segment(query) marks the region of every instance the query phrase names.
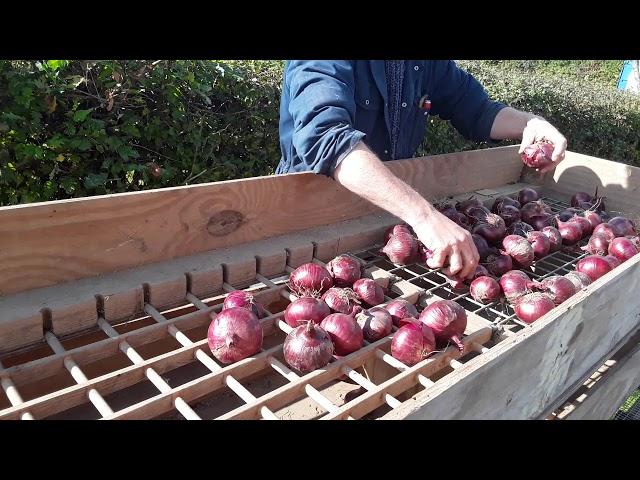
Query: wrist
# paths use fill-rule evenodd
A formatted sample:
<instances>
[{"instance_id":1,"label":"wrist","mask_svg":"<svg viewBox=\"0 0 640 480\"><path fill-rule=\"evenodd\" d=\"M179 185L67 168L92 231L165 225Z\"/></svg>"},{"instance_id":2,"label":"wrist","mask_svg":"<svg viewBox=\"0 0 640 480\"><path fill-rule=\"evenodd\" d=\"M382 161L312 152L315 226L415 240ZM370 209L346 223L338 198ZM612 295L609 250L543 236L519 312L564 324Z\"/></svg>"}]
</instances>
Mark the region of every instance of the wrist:
<instances>
[{"instance_id":1,"label":"wrist","mask_svg":"<svg viewBox=\"0 0 640 480\"><path fill-rule=\"evenodd\" d=\"M423 202L415 208L411 208L408 213L404 220L410 225L414 227L421 224L430 222L434 217L437 211L429 202L423 199Z\"/></svg>"}]
</instances>

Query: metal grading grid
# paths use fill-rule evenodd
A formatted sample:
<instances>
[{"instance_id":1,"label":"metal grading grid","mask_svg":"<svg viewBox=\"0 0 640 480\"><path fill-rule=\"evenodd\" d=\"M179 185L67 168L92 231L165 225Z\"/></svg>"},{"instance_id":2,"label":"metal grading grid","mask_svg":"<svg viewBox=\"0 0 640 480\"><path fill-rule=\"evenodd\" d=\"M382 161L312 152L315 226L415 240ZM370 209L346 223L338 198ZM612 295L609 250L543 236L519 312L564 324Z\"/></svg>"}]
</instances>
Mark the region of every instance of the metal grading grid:
<instances>
[{"instance_id":1,"label":"metal grading grid","mask_svg":"<svg viewBox=\"0 0 640 480\"><path fill-rule=\"evenodd\" d=\"M298 375L282 362L282 337L292 329L281 320L287 303L296 298L285 287L287 275L271 279L257 274L257 284L249 287L258 301L276 292L284 302L270 301L278 311L261 320L266 339L275 332L275 344L264 349L253 357L225 366L214 360L207 348L206 333L193 342L184 331L208 326L210 312L221 310L220 296L202 300L188 292L185 301L191 305L161 313L150 303L145 303L145 314L156 323L121 333L102 318L98 319L98 328L107 338L66 350L58 338L50 332L46 332L45 339L53 354L0 370L2 389L11 407L0 410L0 418L46 418L89 402L103 419L155 418L175 409L185 419L201 419L194 406L200 400L226 387L242 400L242 404L216 417L221 419L246 418L280 419L274 412L306 396L315 402L326 413L320 418L361 418L384 405L392 409L403 403L397 398L413 388L427 389L436 383L429 378L459 368L473 357L486 352L495 335L497 325L514 332L527 326L516 318L510 306L500 303L482 305L471 298L467 292L454 292L448 286L444 276L421 265L396 266L377 254L379 245L351 253L362 260L370 277L374 272L390 280L385 303L394 298L412 299L421 308L437 298L447 298L458 302L469 312L487 320L486 324L466 333L463 353L452 346L410 368L389 355L392 334L345 357L335 357L327 367L303 376ZM14 380L33 381L63 369L71 375L74 384L23 402ZM586 254L556 252L535 263L530 274L537 279L570 271L572 265ZM150 381L159 393L121 409L113 409L104 397L145 380ZM365 393L339 405L320 391L322 387L346 376ZM259 396L252 394L242 382L266 370L276 372L290 382ZM83 364L113 356L114 350L124 353L132 365L91 378L85 374ZM172 386L161 376L174 369L197 361L209 372L179 386ZM181 346L147 359L136 350L168 335ZM362 367L370 361L382 362L395 372L377 384L371 381ZM553 199L543 198L556 213L567 206ZM399 288L403 284L412 284L413 293ZM224 282L224 292L234 291L234 287Z\"/></svg>"}]
</instances>

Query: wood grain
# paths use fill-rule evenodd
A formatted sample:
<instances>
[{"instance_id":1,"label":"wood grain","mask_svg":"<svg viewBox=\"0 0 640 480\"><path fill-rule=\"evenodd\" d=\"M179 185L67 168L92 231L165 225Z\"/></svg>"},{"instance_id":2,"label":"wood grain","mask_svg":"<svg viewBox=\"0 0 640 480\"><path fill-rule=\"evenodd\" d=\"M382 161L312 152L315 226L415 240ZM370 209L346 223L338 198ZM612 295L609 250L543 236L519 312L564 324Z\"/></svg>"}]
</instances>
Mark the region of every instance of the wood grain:
<instances>
[{"instance_id":1,"label":"wood grain","mask_svg":"<svg viewBox=\"0 0 640 480\"><path fill-rule=\"evenodd\" d=\"M206 184L0 208L0 296L8 294L207 251L223 248L363 216L378 211L375 207L328 178L308 173L237 180ZM434 197L501 185L518 180L522 165L516 154L516 147L489 149L390 162L388 166L393 172L413 185L425 196Z\"/></svg>"}]
</instances>

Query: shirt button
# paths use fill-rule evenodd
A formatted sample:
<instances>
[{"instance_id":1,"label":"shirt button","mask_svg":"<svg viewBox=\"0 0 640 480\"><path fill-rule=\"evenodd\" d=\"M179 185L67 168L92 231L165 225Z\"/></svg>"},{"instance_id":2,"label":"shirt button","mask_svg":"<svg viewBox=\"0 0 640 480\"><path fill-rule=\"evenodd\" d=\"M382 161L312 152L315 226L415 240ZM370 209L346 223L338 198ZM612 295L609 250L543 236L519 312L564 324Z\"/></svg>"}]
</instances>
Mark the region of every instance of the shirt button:
<instances>
[{"instance_id":1,"label":"shirt button","mask_svg":"<svg viewBox=\"0 0 640 480\"><path fill-rule=\"evenodd\" d=\"M384 153L387 154L388 154L388 150L385 150Z\"/></svg>"},{"instance_id":2,"label":"shirt button","mask_svg":"<svg viewBox=\"0 0 640 480\"><path fill-rule=\"evenodd\" d=\"M403 102L402 105L403 108L406 108L407 104L406 102Z\"/></svg>"},{"instance_id":3,"label":"shirt button","mask_svg":"<svg viewBox=\"0 0 640 480\"><path fill-rule=\"evenodd\" d=\"M365 101L366 106L367 104L368 106L370 102L367 98Z\"/></svg>"},{"instance_id":4,"label":"shirt button","mask_svg":"<svg viewBox=\"0 0 640 480\"><path fill-rule=\"evenodd\" d=\"M419 68L416 64L416 66L414 66L414 70L417 71L419 70Z\"/></svg>"}]
</instances>

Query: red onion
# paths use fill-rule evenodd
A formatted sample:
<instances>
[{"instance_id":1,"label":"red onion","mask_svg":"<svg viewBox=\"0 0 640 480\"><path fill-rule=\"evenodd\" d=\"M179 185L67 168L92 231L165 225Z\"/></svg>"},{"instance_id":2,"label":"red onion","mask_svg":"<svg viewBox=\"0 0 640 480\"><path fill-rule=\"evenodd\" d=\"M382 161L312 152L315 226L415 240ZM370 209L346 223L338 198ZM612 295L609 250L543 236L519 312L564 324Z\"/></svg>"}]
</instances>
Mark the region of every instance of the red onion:
<instances>
[{"instance_id":1,"label":"red onion","mask_svg":"<svg viewBox=\"0 0 640 480\"><path fill-rule=\"evenodd\" d=\"M524 188L519 192L518 199L521 205L524 205L530 202L536 201L540 198L536 190L529 188Z\"/></svg>"},{"instance_id":2,"label":"red onion","mask_svg":"<svg viewBox=\"0 0 640 480\"><path fill-rule=\"evenodd\" d=\"M507 206L511 206L515 207L520 210L521 204L519 201L507 196L498 196L495 200L491 210L492 214L493 213L499 214L503 207Z\"/></svg>"},{"instance_id":3,"label":"red onion","mask_svg":"<svg viewBox=\"0 0 640 480\"><path fill-rule=\"evenodd\" d=\"M489 276L491 275L487 269L487 268L482 265L478 264L480 265L477 265L474 273L471 279L471 281L472 281L482 276Z\"/></svg>"},{"instance_id":4,"label":"red onion","mask_svg":"<svg viewBox=\"0 0 640 480\"><path fill-rule=\"evenodd\" d=\"M552 144L544 141L539 141L526 147L521 155L522 160L524 164L531 168L540 169L553 164L552 155L554 148Z\"/></svg>"},{"instance_id":5,"label":"red onion","mask_svg":"<svg viewBox=\"0 0 640 480\"><path fill-rule=\"evenodd\" d=\"M468 229L469 225L470 225L469 220L467 216L460 212L457 212L455 217L454 220L457 224L463 227Z\"/></svg>"},{"instance_id":6,"label":"red onion","mask_svg":"<svg viewBox=\"0 0 640 480\"><path fill-rule=\"evenodd\" d=\"M263 340L263 331L257 316L251 310L240 307L232 307L222 311L214 317L209 327L207 336L209 348L216 359L225 364L236 362L251 356L260 351Z\"/></svg>"},{"instance_id":7,"label":"red onion","mask_svg":"<svg viewBox=\"0 0 640 480\"><path fill-rule=\"evenodd\" d=\"M584 212L583 211L582 216L590 223L592 231L600 224L602 223L602 220L599 214L594 211L588 210Z\"/></svg>"},{"instance_id":8,"label":"red onion","mask_svg":"<svg viewBox=\"0 0 640 480\"><path fill-rule=\"evenodd\" d=\"M409 323L415 324L426 328L420 321L417 317L418 315L415 317L409 317L401 319L398 323L398 327L400 328L405 325Z\"/></svg>"},{"instance_id":9,"label":"red onion","mask_svg":"<svg viewBox=\"0 0 640 480\"><path fill-rule=\"evenodd\" d=\"M602 234L593 234L589 239L587 245L580 247L582 251L586 251L593 255L606 255L609 246L609 242L606 237Z\"/></svg>"},{"instance_id":10,"label":"red onion","mask_svg":"<svg viewBox=\"0 0 640 480\"><path fill-rule=\"evenodd\" d=\"M610 265L612 270L619 266L622 262L617 258L612 255L607 255L603 257L609 264Z\"/></svg>"},{"instance_id":11,"label":"red onion","mask_svg":"<svg viewBox=\"0 0 640 480\"><path fill-rule=\"evenodd\" d=\"M616 238L616 234L615 234L612 226L607 223L603 223L596 226L593 230L593 235L600 234L604 235L606 239L610 242L615 238Z\"/></svg>"},{"instance_id":12,"label":"red onion","mask_svg":"<svg viewBox=\"0 0 640 480\"><path fill-rule=\"evenodd\" d=\"M471 233L479 234L486 239L488 243L494 244L500 241L504 236L506 232L506 228L504 220L500 216L490 213L486 215L485 220L476 222Z\"/></svg>"},{"instance_id":13,"label":"red onion","mask_svg":"<svg viewBox=\"0 0 640 480\"><path fill-rule=\"evenodd\" d=\"M590 255L578 261L576 265L576 270L587 275L593 282L609 272L612 268L608 261L603 257L595 255Z\"/></svg>"},{"instance_id":14,"label":"red onion","mask_svg":"<svg viewBox=\"0 0 640 480\"><path fill-rule=\"evenodd\" d=\"M580 214L580 210L576 208L569 208L571 209L566 209L560 212L557 216L557 218L561 221L565 222L572 218L573 217L578 214Z\"/></svg>"},{"instance_id":15,"label":"red onion","mask_svg":"<svg viewBox=\"0 0 640 480\"><path fill-rule=\"evenodd\" d=\"M555 305L553 301L547 294L536 292L521 297L516 303L514 309L517 316L523 322L530 324L537 320L544 315L553 309Z\"/></svg>"},{"instance_id":16,"label":"red onion","mask_svg":"<svg viewBox=\"0 0 640 480\"><path fill-rule=\"evenodd\" d=\"M574 285L577 291L581 290L591 284L591 280L586 274L576 271L572 271L563 276L570 280Z\"/></svg>"},{"instance_id":17,"label":"red onion","mask_svg":"<svg viewBox=\"0 0 640 480\"><path fill-rule=\"evenodd\" d=\"M496 254L493 253L488 256L486 261L484 265L491 274L497 277L501 277L500 276L513 268L513 263L511 257L501 252Z\"/></svg>"},{"instance_id":18,"label":"red onion","mask_svg":"<svg viewBox=\"0 0 640 480\"><path fill-rule=\"evenodd\" d=\"M472 238L478 252L481 261L485 260L490 252L490 248L485 238L480 235L476 234L472 234Z\"/></svg>"},{"instance_id":19,"label":"red onion","mask_svg":"<svg viewBox=\"0 0 640 480\"><path fill-rule=\"evenodd\" d=\"M285 310L284 317L285 322L292 327L296 327L303 323L310 321L318 325L324 318L332 313L328 305L322 300L312 297L301 297L289 304Z\"/></svg>"},{"instance_id":20,"label":"red onion","mask_svg":"<svg viewBox=\"0 0 640 480\"><path fill-rule=\"evenodd\" d=\"M389 240L381 252L388 256L389 259L392 263L400 265L406 265L416 261L418 254L418 249L419 245L417 239L412 235L401 232L397 234L392 234Z\"/></svg>"},{"instance_id":21,"label":"red onion","mask_svg":"<svg viewBox=\"0 0 640 480\"><path fill-rule=\"evenodd\" d=\"M455 207L458 211L463 213L467 216L467 210L474 207L478 207L483 206L482 202L473 196L467 199L456 203Z\"/></svg>"},{"instance_id":22,"label":"red onion","mask_svg":"<svg viewBox=\"0 0 640 480\"><path fill-rule=\"evenodd\" d=\"M616 258L622 262L623 262L631 258L637 254L638 250L632 241L625 237L619 237L612 240L609 245L608 249L608 253Z\"/></svg>"},{"instance_id":23,"label":"red onion","mask_svg":"<svg viewBox=\"0 0 640 480\"><path fill-rule=\"evenodd\" d=\"M571 221L567 222L558 221L558 230L562 238L563 244L568 245L572 245L578 242L582 239L582 229L580 224Z\"/></svg>"},{"instance_id":24,"label":"red onion","mask_svg":"<svg viewBox=\"0 0 640 480\"><path fill-rule=\"evenodd\" d=\"M565 301L575 294L577 290L572 281L562 276L555 275L547 278L540 282L542 288L550 297L554 301L555 305L558 305Z\"/></svg>"},{"instance_id":25,"label":"red onion","mask_svg":"<svg viewBox=\"0 0 640 480\"><path fill-rule=\"evenodd\" d=\"M499 213L505 223L507 227L516 222L520 222L521 218L520 210L513 206L507 205L503 206Z\"/></svg>"},{"instance_id":26,"label":"red onion","mask_svg":"<svg viewBox=\"0 0 640 480\"><path fill-rule=\"evenodd\" d=\"M541 200L537 200L526 204L520 209L521 213L522 221L526 223L530 224L531 217L535 215L552 214L551 208L545 203Z\"/></svg>"},{"instance_id":27,"label":"red onion","mask_svg":"<svg viewBox=\"0 0 640 480\"><path fill-rule=\"evenodd\" d=\"M538 215L534 215L529 218L529 223L533 228L534 230L541 231L544 227L549 226L555 227L557 223L555 218L549 214L540 214Z\"/></svg>"},{"instance_id":28,"label":"red onion","mask_svg":"<svg viewBox=\"0 0 640 480\"><path fill-rule=\"evenodd\" d=\"M572 196L570 202L573 208L574 207L579 207L580 204L584 202L591 202L594 198L589 194L585 192L578 192Z\"/></svg>"},{"instance_id":29,"label":"red onion","mask_svg":"<svg viewBox=\"0 0 640 480\"><path fill-rule=\"evenodd\" d=\"M599 210L598 213L600 216L603 223L606 223L612 218L610 214L605 211L603 211Z\"/></svg>"},{"instance_id":30,"label":"red onion","mask_svg":"<svg viewBox=\"0 0 640 480\"><path fill-rule=\"evenodd\" d=\"M402 299L397 299L399 300L394 300L387 304L384 308L391 314L394 325L399 326L399 322L403 319L414 317L418 317L418 312L415 306L409 302Z\"/></svg>"},{"instance_id":31,"label":"red onion","mask_svg":"<svg viewBox=\"0 0 640 480\"><path fill-rule=\"evenodd\" d=\"M466 209L466 215L470 222L473 224L486 221L488 216L493 214L484 206L473 206L475 207L470 207Z\"/></svg>"},{"instance_id":32,"label":"red onion","mask_svg":"<svg viewBox=\"0 0 640 480\"><path fill-rule=\"evenodd\" d=\"M640 237L638 236L626 236L633 244L640 252Z\"/></svg>"},{"instance_id":33,"label":"red onion","mask_svg":"<svg viewBox=\"0 0 640 480\"><path fill-rule=\"evenodd\" d=\"M326 268L314 263L307 263L298 267L290 274L289 287L297 296L316 296L326 291L333 286L333 278Z\"/></svg>"},{"instance_id":34,"label":"red onion","mask_svg":"<svg viewBox=\"0 0 640 480\"><path fill-rule=\"evenodd\" d=\"M393 326L393 321L389 312L383 308L379 307L375 307L368 310L363 311L356 316L356 321L361 328L365 339L370 342L374 342L390 334Z\"/></svg>"},{"instance_id":35,"label":"red onion","mask_svg":"<svg viewBox=\"0 0 640 480\"><path fill-rule=\"evenodd\" d=\"M505 233L508 235L518 235L522 237L526 237L528 233L534 231L533 227L526 223L522 222L515 222L507 228Z\"/></svg>"},{"instance_id":36,"label":"red onion","mask_svg":"<svg viewBox=\"0 0 640 480\"><path fill-rule=\"evenodd\" d=\"M360 303L357 296L353 290L333 287L323 294L322 299L329 307L333 312L351 315L356 313L355 307Z\"/></svg>"},{"instance_id":37,"label":"red onion","mask_svg":"<svg viewBox=\"0 0 640 480\"><path fill-rule=\"evenodd\" d=\"M531 232L527 235L527 239L532 246L534 253L535 259L539 259L544 257L549 254L551 246L550 241L546 234L540 231Z\"/></svg>"},{"instance_id":38,"label":"red onion","mask_svg":"<svg viewBox=\"0 0 640 480\"><path fill-rule=\"evenodd\" d=\"M293 329L287 336L284 342L283 347L284 358L288 365L305 374L327 365L333 356L334 346L328 333L316 325L312 322L308 322L304 325L301 325Z\"/></svg>"},{"instance_id":39,"label":"red onion","mask_svg":"<svg viewBox=\"0 0 640 480\"><path fill-rule=\"evenodd\" d=\"M353 289L359 299L367 305L372 306L378 305L384 301L384 292L381 286L377 284L374 280L367 278L356 280L353 286Z\"/></svg>"},{"instance_id":40,"label":"red onion","mask_svg":"<svg viewBox=\"0 0 640 480\"><path fill-rule=\"evenodd\" d=\"M534 258L534 250L531 244L523 237L516 235L509 235L503 239L502 245L505 251L515 262L518 265L526 268L532 265Z\"/></svg>"},{"instance_id":41,"label":"red onion","mask_svg":"<svg viewBox=\"0 0 640 480\"><path fill-rule=\"evenodd\" d=\"M384 235L384 239L385 245L388 241L392 234L404 233L408 234L412 234L410 227L406 224L397 224L399 225L394 225L387 228ZM454 211L455 213L455 208Z\"/></svg>"},{"instance_id":42,"label":"red onion","mask_svg":"<svg viewBox=\"0 0 640 480\"><path fill-rule=\"evenodd\" d=\"M574 216L568 221L571 223L577 223L580 227L582 231L582 238L585 238L591 234L593 230L591 223L585 218L581 216Z\"/></svg>"},{"instance_id":43,"label":"red onion","mask_svg":"<svg viewBox=\"0 0 640 480\"><path fill-rule=\"evenodd\" d=\"M444 343L450 340L458 347L460 351L464 351L464 345L461 338L467 325L467 317L466 312L462 306L455 302L450 300L438 300L433 303L423 310L419 318L421 322L432 329L437 342Z\"/></svg>"},{"instance_id":44,"label":"red onion","mask_svg":"<svg viewBox=\"0 0 640 480\"><path fill-rule=\"evenodd\" d=\"M490 303L498 300L501 295L501 288L497 281L491 277L487 276L483 276L475 279L470 286L470 294L475 300L481 303Z\"/></svg>"},{"instance_id":45,"label":"red onion","mask_svg":"<svg viewBox=\"0 0 640 480\"><path fill-rule=\"evenodd\" d=\"M456 275L454 276L447 276L445 275L447 282L452 290L466 290L468 286L465 282L465 279L462 278Z\"/></svg>"},{"instance_id":46,"label":"red onion","mask_svg":"<svg viewBox=\"0 0 640 480\"><path fill-rule=\"evenodd\" d=\"M241 290L237 290L228 294L223 303L223 310L236 307L246 308L250 310L259 318L263 318L267 316L263 306L260 304L254 301L254 297L248 292Z\"/></svg>"},{"instance_id":47,"label":"red onion","mask_svg":"<svg viewBox=\"0 0 640 480\"><path fill-rule=\"evenodd\" d=\"M356 321L352 316L339 313L335 313L328 316L321 322L320 326L328 333L335 348L335 354L339 356L345 356L361 348L363 341L363 334L362 330Z\"/></svg>"},{"instance_id":48,"label":"red onion","mask_svg":"<svg viewBox=\"0 0 640 480\"><path fill-rule=\"evenodd\" d=\"M562 237L558 229L554 227L547 226L540 231L549 239L550 247L550 252L560 251L562 242Z\"/></svg>"},{"instance_id":49,"label":"red onion","mask_svg":"<svg viewBox=\"0 0 640 480\"><path fill-rule=\"evenodd\" d=\"M339 255L330 261L327 265L327 269L333 278L334 286L341 287L349 287L353 285L353 283L361 277L361 264L355 259L346 255Z\"/></svg>"},{"instance_id":50,"label":"red onion","mask_svg":"<svg viewBox=\"0 0 640 480\"><path fill-rule=\"evenodd\" d=\"M525 272L518 270L510 270L501 276L499 283L502 290L508 301L512 303L521 297L532 292L537 286L537 283L532 281Z\"/></svg>"},{"instance_id":51,"label":"red onion","mask_svg":"<svg viewBox=\"0 0 640 480\"><path fill-rule=\"evenodd\" d=\"M634 225L631 221L626 218L618 216L610 219L608 223L612 229L616 237L622 237L628 235L632 236L636 234L635 230Z\"/></svg>"},{"instance_id":52,"label":"red onion","mask_svg":"<svg viewBox=\"0 0 640 480\"><path fill-rule=\"evenodd\" d=\"M393 357L408 366L413 366L426 358L429 354L435 350L435 339L433 331L422 324L407 323L399 329L394 335L391 344L391 353Z\"/></svg>"}]
</instances>

